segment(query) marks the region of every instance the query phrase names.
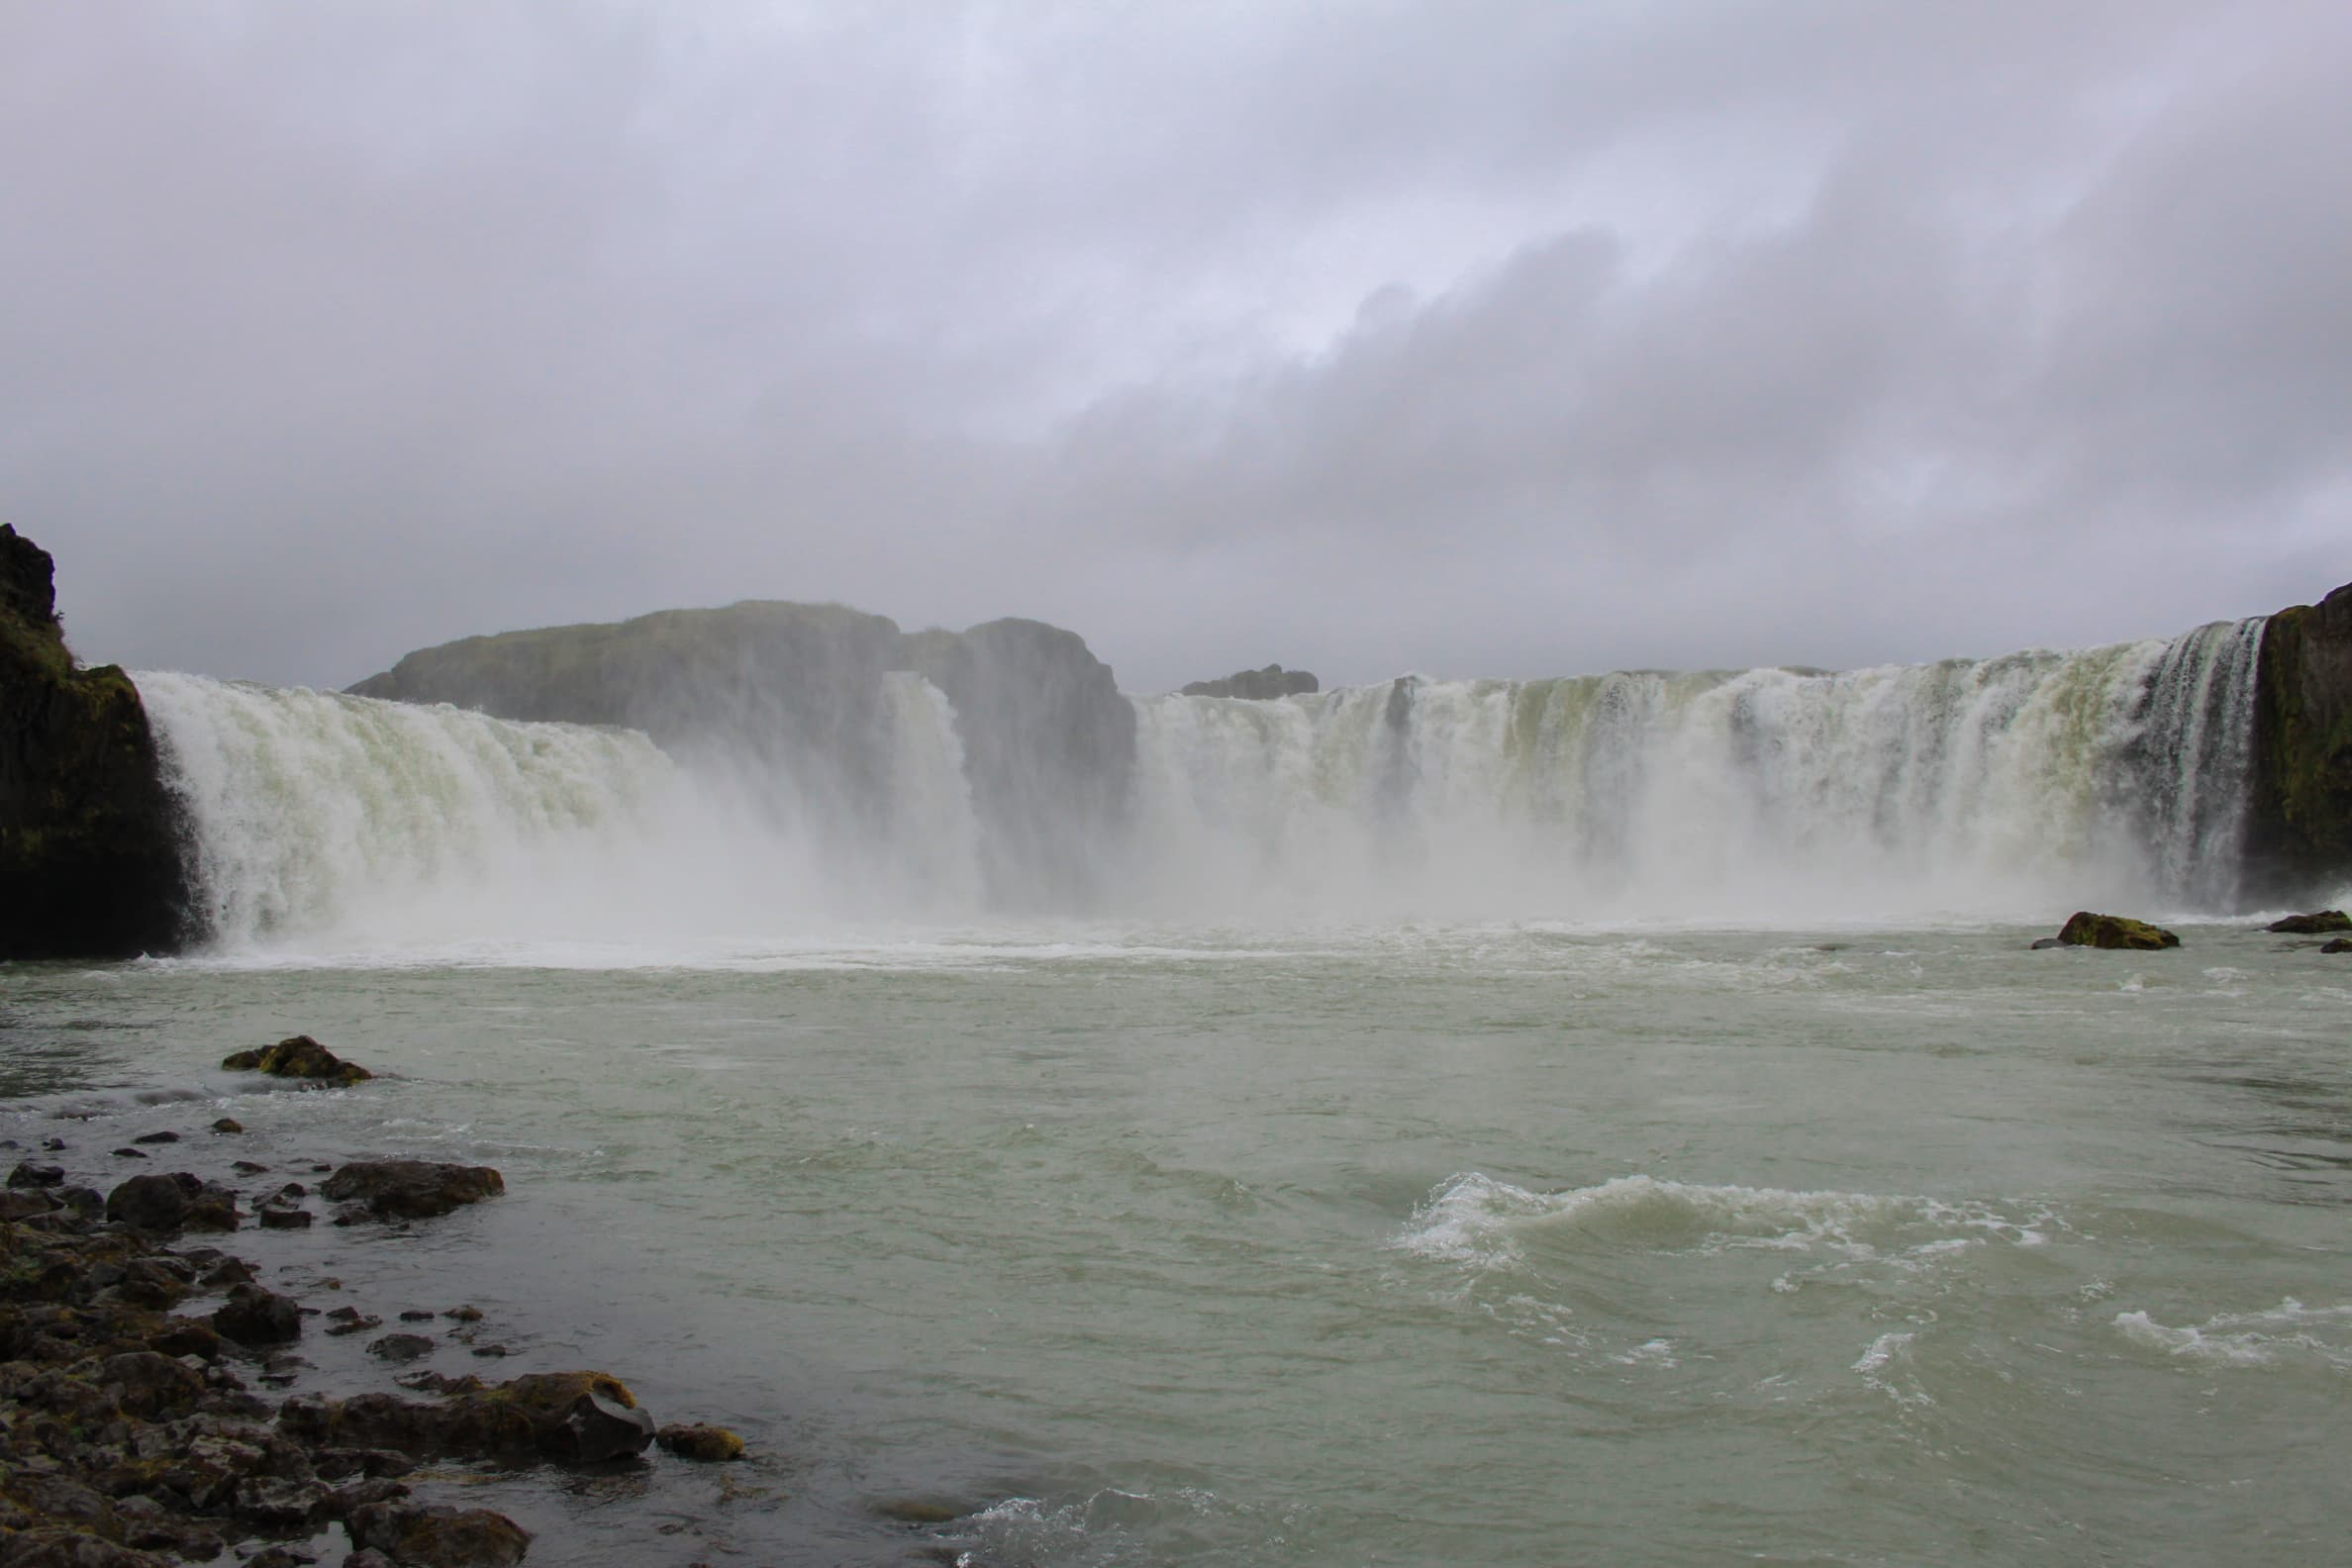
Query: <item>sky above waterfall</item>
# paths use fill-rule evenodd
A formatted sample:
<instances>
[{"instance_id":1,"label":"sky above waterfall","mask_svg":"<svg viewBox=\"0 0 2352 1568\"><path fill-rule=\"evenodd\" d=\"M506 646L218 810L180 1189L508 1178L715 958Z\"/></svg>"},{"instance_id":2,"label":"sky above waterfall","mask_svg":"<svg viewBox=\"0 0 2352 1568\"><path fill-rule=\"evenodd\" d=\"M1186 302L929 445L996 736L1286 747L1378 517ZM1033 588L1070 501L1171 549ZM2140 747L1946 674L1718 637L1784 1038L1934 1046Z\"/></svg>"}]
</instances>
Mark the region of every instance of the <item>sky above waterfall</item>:
<instances>
[{"instance_id":1,"label":"sky above waterfall","mask_svg":"<svg viewBox=\"0 0 2352 1568\"><path fill-rule=\"evenodd\" d=\"M1525 676L1643 666L1850 665L2164 634L2317 597L2352 571L2352 7L2335 0L1691 0L1060 3L420 3L88 5L0 0L0 516L53 550L69 635L85 658L335 686L450 637L748 598L840 600L919 628L1023 614L1073 628L1138 691L1276 660L1353 683L1398 673Z\"/></svg>"}]
</instances>

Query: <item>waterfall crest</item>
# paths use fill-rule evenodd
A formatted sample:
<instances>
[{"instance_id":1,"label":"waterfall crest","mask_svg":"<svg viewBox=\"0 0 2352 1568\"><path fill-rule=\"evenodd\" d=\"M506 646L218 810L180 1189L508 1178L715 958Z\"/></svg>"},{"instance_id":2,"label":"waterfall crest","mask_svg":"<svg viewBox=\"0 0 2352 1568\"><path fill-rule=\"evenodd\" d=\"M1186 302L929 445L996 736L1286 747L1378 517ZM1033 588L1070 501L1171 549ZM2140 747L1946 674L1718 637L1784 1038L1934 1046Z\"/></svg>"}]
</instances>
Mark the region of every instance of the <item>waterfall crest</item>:
<instances>
[{"instance_id":1,"label":"waterfall crest","mask_svg":"<svg viewBox=\"0 0 2352 1568\"><path fill-rule=\"evenodd\" d=\"M1027 740L989 731L1005 702L960 713L948 693L972 682L950 666L946 688L911 669L860 681L865 719L843 710L833 729L858 739L854 770L781 734L717 735L665 750L637 730L502 720L458 709L148 673L137 678L192 829L191 871L215 943L235 947L313 940L757 938L800 923L845 918L965 919L1008 905L1035 913L1039 889L1083 887L1086 913L1190 919L1412 917L1812 921L2049 917L2081 903L2208 914L2234 907L2246 812L2255 662L2263 622L2218 623L2171 640L1853 671L1636 672L1522 682L1419 679L1271 700L1133 697L1134 750L1114 777L1069 780L1083 756L1025 762Z\"/></svg>"},{"instance_id":2,"label":"waterfall crest","mask_svg":"<svg viewBox=\"0 0 2352 1568\"><path fill-rule=\"evenodd\" d=\"M1268 703L1167 696L1139 703L1140 817L1155 886L1209 904L1253 900L1456 913L1762 920L1949 915L2037 917L2056 901L2151 901L2174 910L2223 910L2235 901L2260 622L2217 623L2176 639L1827 674L1775 669L1680 674L1637 672L1529 682L1402 680Z\"/></svg>"}]
</instances>

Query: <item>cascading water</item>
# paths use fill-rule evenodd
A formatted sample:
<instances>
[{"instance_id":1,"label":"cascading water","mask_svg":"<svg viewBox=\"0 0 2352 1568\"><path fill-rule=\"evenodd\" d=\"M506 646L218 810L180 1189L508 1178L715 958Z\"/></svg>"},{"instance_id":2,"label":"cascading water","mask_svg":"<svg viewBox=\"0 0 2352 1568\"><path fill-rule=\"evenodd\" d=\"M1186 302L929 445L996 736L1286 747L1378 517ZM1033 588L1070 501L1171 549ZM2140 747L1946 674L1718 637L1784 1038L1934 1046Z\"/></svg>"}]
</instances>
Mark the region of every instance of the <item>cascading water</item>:
<instances>
[{"instance_id":1,"label":"cascading water","mask_svg":"<svg viewBox=\"0 0 2352 1568\"><path fill-rule=\"evenodd\" d=\"M1136 756L1127 811L1059 813L1051 800L1024 800L1025 822L1070 824L1051 852L1099 868L1111 913L1216 919L1402 915L1762 922L1962 917L2039 919L2083 903L2209 913L2232 907L2243 819L2259 619L2160 641L1849 672L1627 673L1519 683L1420 680L1276 700L1135 698ZM977 913L1007 852L977 809L956 715L938 686L900 670L872 696L884 778L857 798L804 787L830 760L774 757L774 735L711 741L675 760L636 731L505 722L470 712L163 674L139 676L173 785L190 812L194 870L218 943L744 940L845 916L933 920Z\"/></svg>"},{"instance_id":2,"label":"cascading water","mask_svg":"<svg viewBox=\"0 0 2352 1568\"><path fill-rule=\"evenodd\" d=\"M504 721L455 709L144 671L136 679L156 731L167 782L186 808L200 914L214 945L501 954L551 943L756 942L781 929L832 916L961 912L974 894L974 831L952 728L937 693L914 677L895 678L890 695L896 797L880 808L898 852L882 867L871 863L869 824L810 820L812 808L745 777L739 758L677 763L637 731Z\"/></svg>"},{"instance_id":3,"label":"cascading water","mask_svg":"<svg viewBox=\"0 0 2352 1568\"><path fill-rule=\"evenodd\" d=\"M1631 673L1519 683L1405 681L1274 702L1167 697L1140 702L1140 801L1149 887L1184 904L1242 908L1263 901L1347 910L1771 921L1935 915L2043 917L2055 904L2132 900L2175 910L2227 908L2234 899L2260 620L2210 626L2174 640L1819 675L1773 669L1706 674Z\"/></svg>"}]
</instances>

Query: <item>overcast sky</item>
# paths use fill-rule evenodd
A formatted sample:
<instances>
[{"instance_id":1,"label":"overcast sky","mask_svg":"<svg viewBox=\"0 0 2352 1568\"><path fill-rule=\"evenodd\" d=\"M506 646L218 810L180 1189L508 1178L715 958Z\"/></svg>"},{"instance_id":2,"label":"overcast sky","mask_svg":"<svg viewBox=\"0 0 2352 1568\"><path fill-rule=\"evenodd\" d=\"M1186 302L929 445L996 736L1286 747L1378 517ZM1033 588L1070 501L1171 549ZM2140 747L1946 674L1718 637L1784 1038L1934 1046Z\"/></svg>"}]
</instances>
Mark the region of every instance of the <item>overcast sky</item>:
<instances>
[{"instance_id":1,"label":"overcast sky","mask_svg":"<svg viewBox=\"0 0 2352 1568\"><path fill-rule=\"evenodd\" d=\"M916 627L1025 614L1077 629L1136 691L1277 659L1348 683L1396 673L1550 675L1637 665L1860 664L2154 635L2313 598L2352 576L2352 10L2340 0L1479 0L794 3L96 4L0 0L0 515L55 552L69 634L85 658L338 686L453 636L754 597L844 601Z\"/></svg>"}]
</instances>

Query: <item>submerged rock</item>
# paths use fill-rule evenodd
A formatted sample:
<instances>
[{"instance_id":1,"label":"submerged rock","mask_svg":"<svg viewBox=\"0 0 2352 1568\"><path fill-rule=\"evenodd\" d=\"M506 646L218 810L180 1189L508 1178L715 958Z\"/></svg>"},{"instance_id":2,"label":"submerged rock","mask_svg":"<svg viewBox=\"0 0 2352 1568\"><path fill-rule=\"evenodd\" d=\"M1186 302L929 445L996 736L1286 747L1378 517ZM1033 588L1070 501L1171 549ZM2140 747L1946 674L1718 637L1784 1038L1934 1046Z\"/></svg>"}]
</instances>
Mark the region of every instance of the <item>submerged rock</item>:
<instances>
[{"instance_id":1,"label":"submerged rock","mask_svg":"<svg viewBox=\"0 0 2352 1568\"><path fill-rule=\"evenodd\" d=\"M289 1037L265 1048L236 1052L223 1059L222 1068L237 1071L256 1071L283 1078L343 1084L351 1084L371 1079L374 1075L362 1066L340 1058L307 1034Z\"/></svg>"},{"instance_id":2,"label":"submerged rock","mask_svg":"<svg viewBox=\"0 0 2352 1568\"><path fill-rule=\"evenodd\" d=\"M2324 954L2335 954L2352 952L2352 939L2342 938L2337 938L2322 945L2318 950Z\"/></svg>"},{"instance_id":3,"label":"submerged rock","mask_svg":"<svg viewBox=\"0 0 2352 1568\"><path fill-rule=\"evenodd\" d=\"M2154 950L2180 947L2180 939L2174 932L2147 923L2125 917L2078 912L2066 922L2057 938L2060 943L2109 949Z\"/></svg>"},{"instance_id":4,"label":"submerged rock","mask_svg":"<svg viewBox=\"0 0 2352 1568\"><path fill-rule=\"evenodd\" d=\"M502 1175L490 1167L403 1159L349 1163L337 1170L319 1188L320 1195L333 1203L361 1205L367 1214L379 1219L431 1219L505 1191ZM339 1212L338 1224L345 1222Z\"/></svg>"},{"instance_id":5,"label":"submerged rock","mask_svg":"<svg viewBox=\"0 0 2352 1568\"><path fill-rule=\"evenodd\" d=\"M2326 910L2305 914L2292 915L2271 923L2265 929L2269 933L2314 934L2352 931L2352 917L2340 910Z\"/></svg>"},{"instance_id":6,"label":"submerged rock","mask_svg":"<svg viewBox=\"0 0 2352 1568\"><path fill-rule=\"evenodd\" d=\"M673 1423L659 1427L654 1439L663 1450L683 1458L704 1462L725 1462L740 1459L744 1451L744 1443L740 1436L727 1428L701 1423Z\"/></svg>"},{"instance_id":7,"label":"submerged rock","mask_svg":"<svg viewBox=\"0 0 2352 1568\"><path fill-rule=\"evenodd\" d=\"M402 1501L385 1501L356 1508L343 1522L359 1553L379 1552L403 1568L508 1568L523 1561L532 1535L511 1519L487 1510L459 1510L444 1506L424 1506Z\"/></svg>"}]
</instances>

